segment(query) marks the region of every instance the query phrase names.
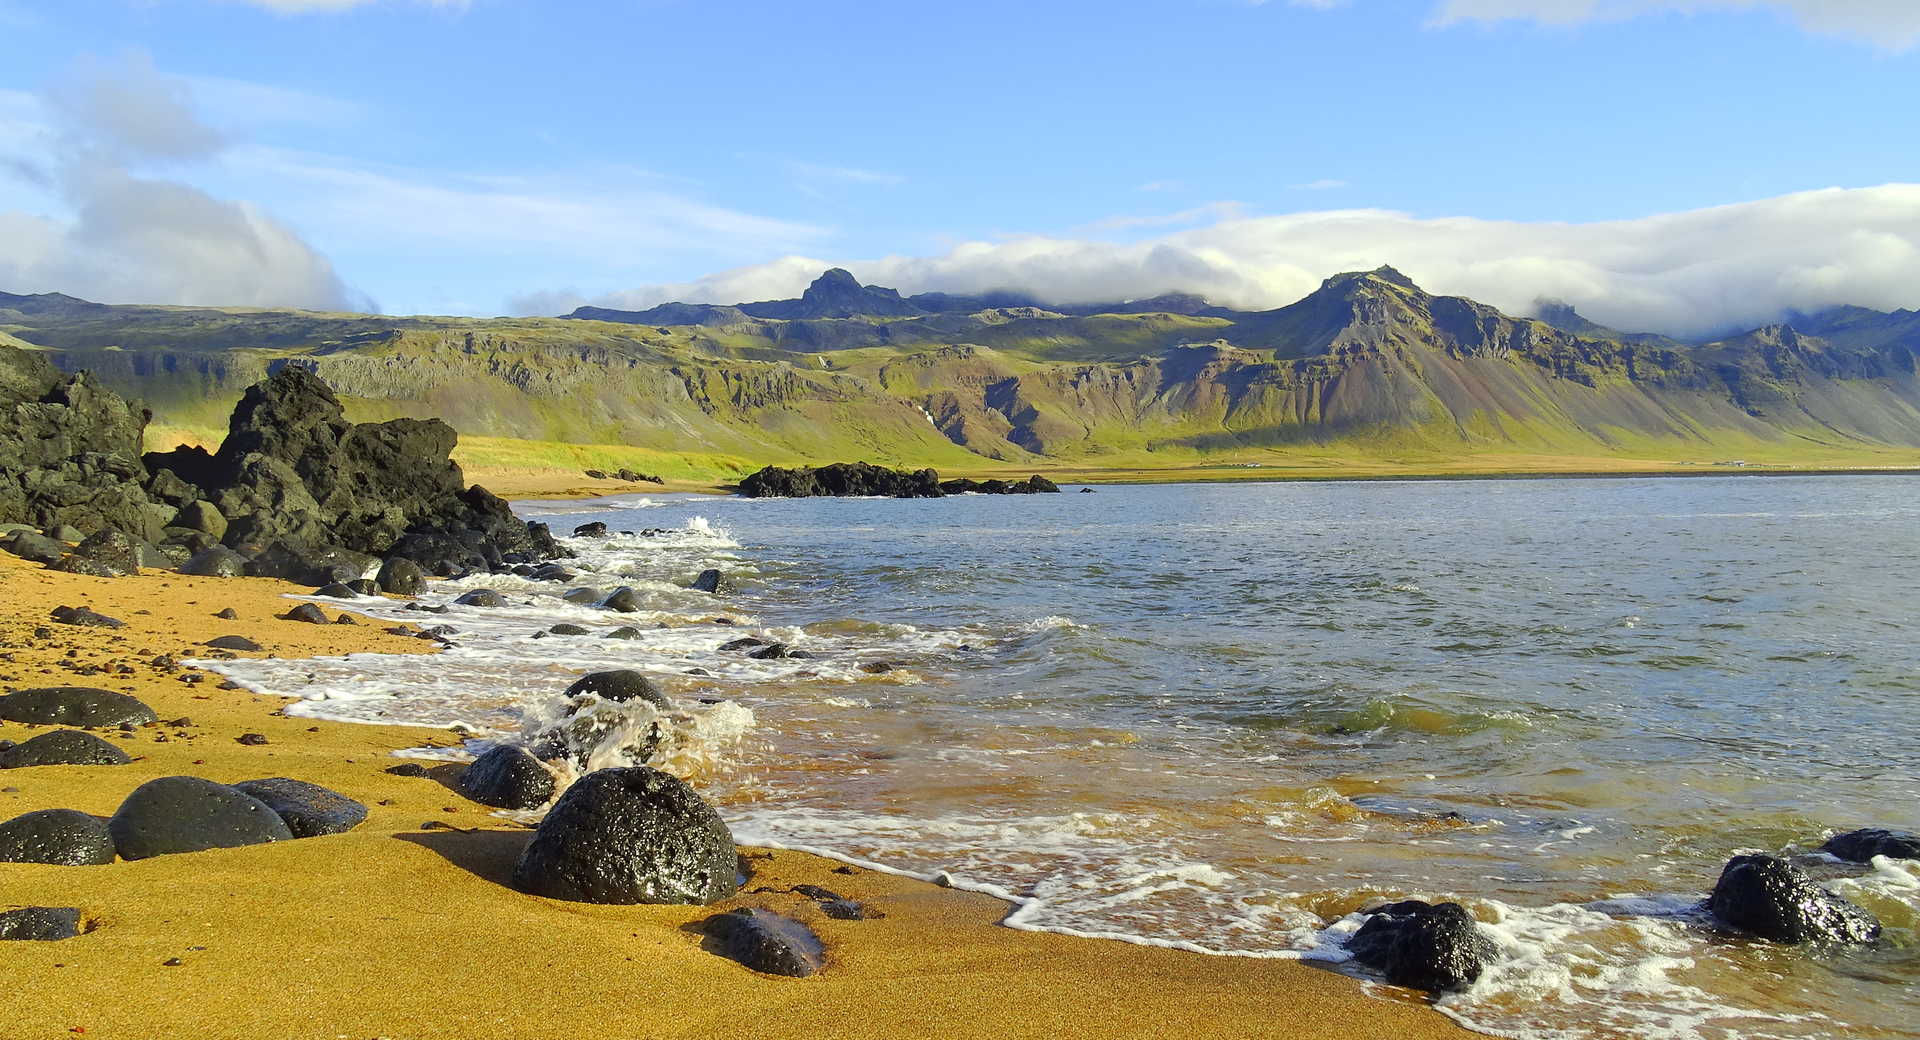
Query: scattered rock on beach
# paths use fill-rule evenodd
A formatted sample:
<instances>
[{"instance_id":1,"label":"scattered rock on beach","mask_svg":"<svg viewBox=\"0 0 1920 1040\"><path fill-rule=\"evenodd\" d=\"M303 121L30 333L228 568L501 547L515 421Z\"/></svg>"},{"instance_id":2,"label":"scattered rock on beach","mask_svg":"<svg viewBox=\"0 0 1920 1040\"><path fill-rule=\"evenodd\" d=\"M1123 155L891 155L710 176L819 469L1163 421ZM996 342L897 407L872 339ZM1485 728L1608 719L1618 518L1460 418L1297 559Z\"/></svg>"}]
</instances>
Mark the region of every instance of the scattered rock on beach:
<instances>
[{"instance_id":1,"label":"scattered rock on beach","mask_svg":"<svg viewBox=\"0 0 1920 1040\"><path fill-rule=\"evenodd\" d=\"M67 573L87 576L108 578L125 576L129 572L121 570L100 561L77 555L70 555L57 562L49 565L48 569Z\"/></svg>"},{"instance_id":2,"label":"scattered rock on beach","mask_svg":"<svg viewBox=\"0 0 1920 1040\"><path fill-rule=\"evenodd\" d=\"M454 602L459 605L489 608L495 608L505 606L507 602L502 594L492 589L483 588L472 590L458 597Z\"/></svg>"},{"instance_id":3,"label":"scattered rock on beach","mask_svg":"<svg viewBox=\"0 0 1920 1040\"><path fill-rule=\"evenodd\" d=\"M401 777L414 778L424 778L430 776L429 770L421 764L413 762L409 762L391 766L384 770L387 774Z\"/></svg>"},{"instance_id":4,"label":"scattered rock on beach","mask_svg":"<svg viewBox=\"0 0 1920 1040\"><path fill-rule=\"evenodd\" d=\"M317 589L313 595L338 599L358 599L360 594L354 589L343 583L335 582L323 586Z\"/></svg>"},{"instance_id":5,"label":"scattered rock on beach","mask_svg":"<svg viewBox=\"0 0 1920 1040\"><path fill-rule=\"evenodd\" d=\"M628 613L638 612L643 609L639 601L637 593L631 587L621 586L608 595L600 604L603 608L617 612Z\"/></svg>"},{"instance_id":6,"label":"scattered rock on beach","mask_svg":"<svg viewBox=\"0 0 1920 1040\"><path fill-rule=\"evenodd\" d=\"M1346 947L1357 962L1384 974L1390 983L1435 993L1469 984L1479 977L1496 950L1492 942L1479 931L1478 925L1462 905L1452 902L1431 904L1418 900L1406 900L1371 910L1365 924L1347 940Z\"/></svg>"},{"instance_id":7,"label":"scattered rock on beach","mask_svg":"<svg viewBox=\"0 0 1920 1040\"><path fill-rule=\"evenodd\" d=\"M1882 927L1875 916L1820 886L1785 859L1765 855L1735 856L1727 862L1706 904L1715 919L1737 931L1771 941L1790 944L1807 943L1859 944L1871 942L1879 936Z\"/></svg>"},{"instance_id":8,"label":"scattered rock on beach","mask_svg":"<svg viewBox=\"0 0 1920 1040\"><path fill-rule=\"evenodd\" d=\"M208 640L203 645L212 648L239 651L253 652L262 650L261 645L243 636L235 635L225 635Z\"/></svg>"},{"instance_id":9,"label":"scattered rock on beach","mask_svg":"<svg viewBox=\"0 0 1920 1040\"><path fill-rule=\"evenodd\" d=\"M31 863L76 866L110 864L115 859L115 849L105 822L88 814L68 809L48 809L24 814L0 824L0 862Z\"/></svg>"},{"instance_id":10,"label":"scattered rock on beach","mask_svg":"<svg viewBox=\"0 0 1920 1040\"><path fill-rule=\"evenodd\" d=\"M568 590L559 597L562 601L572 604L583 606L591 606L597 604L601 598L600 594L594 589L582 587Z\"/></svg>"},{"instance_id":11,"label":"scattered rock on beach","mask_svg":"<svg viewBox=\"0 0 1920 1040\"><path fill-rule=\"evenodd\" d=\"M553 798L557 785L554 776L541 761L523 748L509 745L499 745L480 755L461 773L455 783L456 788L468 798L485 805L514 810L537 808Z\"/></svg>"},{"instance_id":12,"label":"scattered rock on beach","mask_svg":"<svg viewBox=\"0 0 1920 1040\"><path fill-rule=\"evenodd\" d=\"M639 629L631 626L622 626L606 633L602 638L629 640L639 639L642 634Z\"/></svg>"},{"instance_id":13,"label":"scattered rock on beach","mask_svg":"<svg viewBox=\"0 0 1920 1040\"><path fill-rule=\"evenodd\" d=\"M755 971L796 978L811 976L820 970L825 960L824 945L811 930L799 922L763 909L740 908L705 919L701 928L719 945L719 952Z\"/></svg>"},{"instance_id":14,"label":"scattered rock on beach","mask_svg":"<svg viewBox=\"0 0 1920 1040\"><path fill-rule=\"evenodd\" d=\"M603 769L586 775L567 790L544 819L516 865L511 881L521 891L551 898L601 904L707 904L732 895L736 892L736 852L726 823L682 780L649 767Z\"/></svg>"},{"instance_id":15,"label":"scattered rock on beach","mask_svg":"<svg viewBox=\"0 0 1920 1040\"><path fill-rule=\"evenodd\" d=\"M92 734L76 730L63 729L43 733L0 752L0 769L58 765L125 765L133 760L119 748Z\"/></svg>"},{"instance_id":16,"label":"scattered rock on beach","mask_svg":"<svg viewBox=\"0 0 1920 1040\"><path fill-rule=\"evenodd\" d=\"M70 907L61 908L38 906L31 906L0 913L0 940L55 941L74 937L80 934L81 913L79 909Z\"/></svg>"},{"instance_id":17,"label":"scattered rock on beach","mask_svg":"<svg viewBox=\"0 0 1920 1040\"><path fill-rule=\"evenodd\" d=\"M636 699L645 700L664 710L670 706L666 695L652 682L639 672L622 669L594 672L583 676L568 687L564 694L569 698L592 694L609 701L623 702Z\"/></svg>"},{"instance_id":18,"label":"scattered rock on beach","mask_svg":"<svg viewBox=\"0 0 1920 1040\"><path fill-rule=\"evenodd\" d=\"M332 621L319 606L311 603L303 603L294 607L280 617L285 620L317 624L331 624Z\"/></svg>"},{"instance_id":19,"label":"scattered rock on beach","mask_svg":"<svg viewBox=\"0 0 1920 1040\"><path fill-rule=\"evenodd\" d=\"M426 576L420 566L411 560L401 557L390 557L382 563L375 579L381 592L391 595L404 596L416 596L421 594L426 586Z\"/></svg>"},{"instance_id":20,"label":"scattered rock on beach","mask_svg":"<svg viewBox=\"0 0 1920 1040\"><path fill-rule=\"evenodd\" d=\"M109 527L97 530L80 541L73 550L74 555L103 565L123 575L137 573L141 566L139 543L131 536L122 531Z\"/></svg>"},{"instance_id":21,"label":"scattered rock on beach","mask_svg":"<svg viewBox=\"0 0 1920 1040\"><path fill-rule=\"evenodd\" d=\"M295 836L278 814L264 802L239 790L196 777L176 776L154 779L135 789L108 820L108 827L120 856L130 860L162 855L250 845L291 839Z\"/></svg>"},{"instance_id":22,"label":"scattered rock on beach","mask_svg":"<svg viewBox=\"0 0 1920 1040\"><path fill-rule=\"evenodd\" d=\"M753 637L741 637L723 644L717 649L728 652L743 650L767 645L766 641Z\"/></svg>"},{"instance_id":23,"label":"scattered rock on beach","mask_svg":"<svg viewBox=\"0 0 1920 1040\"><path fill-rule=\"evenodd\" d=\"M1821 846L1821 850L1843 860L1860 863L1870 862L1876 855L1897 859L1920 859L1920 838L1911 834L1880 829L1862 829L1837 835L1829 839Z\"/></svg>"},{"instance_id":24,"label":"scattered rock on beach","mask_svg":"<svg viewBox=\"0 0 1920 1040\"><path fill-rule=\"evenodd\" d=\"M734 585L717 569L709 568L701 572L694 580L690 586L692 590L715 594L734 591Z\"/></svg>"},{"instance_id":25,"label":"scattered rock on beach","mask_svg":"<svg viewBox=\"0 0 1920 1040\"><path fill-rule=\"evenodd\" d=\"M178 568L179 573L194 576L225 578L244 576L247 561L245 557L233 549L222 546L215 546L196 553Z\"/></svg>"},{"instance_id":26,"label":"scattered rock on beach","mask_svg":"<svg viewBox=\"0 0 1920 1040\"><path fill-rule=\"evenodd\" d=\"M759 660L770 660L783 659L802 655L791 650L786 644L775 642L765 645L748 653L749 658Z\"/></svg>"},{"instance_id":27,"label":"scattered rock on beach","mask_svg":"<svg viewBox=\"0 0 1920 1040\"><path fill-rule=\"evenodd\" d=\"M54 622L73 626L117 629L126 627L124 621L101 614L88 607L58 606L49 615Z\"/></svg>"},{"instance_id":28,"label":"scattered rock on beach","mask_svg":"<svg viewBox=\"0 0 1920 1040\"><path fill-rule=\"evenodd\" d=\"M62 543L38 533L29 531L17 533L0 544L1 548L13 555L30 561L45 564L56 563L66 555L67 547Z\"/></svg>"},{"instance_id":29,"label":"scattered rock on beach","mask_svg":"<svg viewBox=\"0 0 1920 1040\"><path fill-rule=\"evenodd\" d=\"M242 735L236 739L236 743L247 746L266 746L269 742L268 738L259 733L249 732Z\"/></svg>"},{"instance_id":30,"label":"scattered rock on beach","mask_svg":"<svg viewBox=\"0 0 1920 1040\"><path fill-rule=\"evenodd\" d=\"M234 789L249 795L265 804L278 815L296 839L341 833L354 829L367 818L368 810L365 805L316 784L284 777L244 781L232 785Z\"/></svg>"},{"instance_id":31,"label":"scattered rock on beach","mask_svg":"<svg viewBox=\"0 0 1920 1040\"><path fill-rule=\"evenodd\" d=\"M548 634L560 636L577 636L591 634L585 627L568 623L559 623L546 630Z\"/></svg>"},{"instance_id":32,"label":"scattered rock on beach","mask_svg":"<svg viewBox=\"0 0 1920 1040\"><path fill-rule=\"evenodd\" d=\"M608 536L608 525L604 522L595 521L577 526L573 531L573 536L581 538L603 538Z\"/></svg>"},{"instance_id":33,"label":"scattered rock on beach","mask_svg":"<svg viewBox=\"0 0 1920 1040\"><path fill-rule=\"evenodd\" d=\"M113 727L128 723L139 725L158 720L150 707L133 697L102 689L79 687L50 687L24 690L0 697L0 719L31 724L97 728Z\"/></svg>"}]
</instances>

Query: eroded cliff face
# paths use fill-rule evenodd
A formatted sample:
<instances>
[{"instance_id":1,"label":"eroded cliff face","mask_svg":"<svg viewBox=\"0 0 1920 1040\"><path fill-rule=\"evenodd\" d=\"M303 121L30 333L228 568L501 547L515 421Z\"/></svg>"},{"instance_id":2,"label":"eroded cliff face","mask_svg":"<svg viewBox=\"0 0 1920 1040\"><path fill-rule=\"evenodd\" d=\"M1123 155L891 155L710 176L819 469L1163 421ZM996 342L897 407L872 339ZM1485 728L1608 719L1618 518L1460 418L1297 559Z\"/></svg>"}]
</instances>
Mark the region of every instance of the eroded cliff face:
<instances>
[{"instance_id":1,"label":"eroded cliff face","mask_svg":"<svg viewBox=\"0 0 1920 1040\"><path fill-rule=\"evenodd\" d=\"M1859 443L1920 444L1920 388L1915 377L1915 343L1872 341L1860 316L1847 316L1845 346L1780 326L1699 348L1652 336L1569 331L1459 298L1430 296L1391 268L1337 276L1297 304L1263 313L1069 315L1027 307L895 318L881 315L657 327L589 321L396 319L385 329L353 317L331 332L310 315L262 333L273 347L238 347L232 321L218 323L220 348L84 349L85 335L63 326L60 365L98 369L105 383L148 399L163 423L185 424L195 407L223 412L248 384L285 365L318 373L357 419L442 417L472 435L727 453L749 458L840 458L855 450L945 463L964 458L1090 460L1125 452L1203 452L1346 441L1414 448L1602 449L1644 439L1706 444L1721 436L1782 440L1809 434ZM105 336L99 315L88 312L90 336ZM811 338L833 349L784 349Z\"/></svg>"}]
</instances>

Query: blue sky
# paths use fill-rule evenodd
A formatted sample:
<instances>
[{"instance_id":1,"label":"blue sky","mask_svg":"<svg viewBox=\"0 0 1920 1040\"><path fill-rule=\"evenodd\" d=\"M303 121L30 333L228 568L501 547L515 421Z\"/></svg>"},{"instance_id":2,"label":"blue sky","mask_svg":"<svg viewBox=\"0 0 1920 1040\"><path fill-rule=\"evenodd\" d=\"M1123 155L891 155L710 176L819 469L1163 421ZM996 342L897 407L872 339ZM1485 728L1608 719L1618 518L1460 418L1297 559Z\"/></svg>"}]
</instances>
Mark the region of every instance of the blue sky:
<instances>
[{"instance_id":1,"label":"blue sky","mask_svg":"<svg viewBox=\"0 0 1920 1040\"><path fill-rule=\"evenodd\" d=\"M1825 301L1920 306L1920 200L1901 184L1920 180L1920 6L1908 0L1166 0L888 5L844 3L335 0L0 0L0 25L13 43L0 88L0 288L158 302L376 306L392 312L551 312L585 300L642 305L668 297L784 296L826 261L910 290L1008 284L1066 299L1190 288L1243 305L1276 306L1347 263L1396 262L1424 281L1516 308L1549 294L1641 327L1707 325ZM1736 251L1753 260L1739 271L1715 271ZM1661 282L1698 280L1661 298Z\"/></svg>"}]
</instances>

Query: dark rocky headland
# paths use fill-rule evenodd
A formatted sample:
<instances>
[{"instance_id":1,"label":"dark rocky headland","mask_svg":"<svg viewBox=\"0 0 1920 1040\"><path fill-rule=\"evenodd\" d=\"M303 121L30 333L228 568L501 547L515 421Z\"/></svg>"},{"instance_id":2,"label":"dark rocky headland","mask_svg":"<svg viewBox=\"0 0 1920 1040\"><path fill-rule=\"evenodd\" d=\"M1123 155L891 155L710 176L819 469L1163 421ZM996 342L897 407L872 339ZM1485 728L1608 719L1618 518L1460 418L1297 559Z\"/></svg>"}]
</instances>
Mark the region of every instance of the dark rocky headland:
<instances>
[{"instance_id":1,"label":"dark rocky headland","mask_svg":"<svg viewBox=\"0 0 1920 1040\"><path fill-rule=\"evenodd\" d=\"M0 523L38 528L64 542L88 538L79 551L49 563L86 573L124 573L139 567L188 566L193 573L219 573L222 569L317 584L373 576L384 559L405 559L434 574L497 569L566 554L541 525L520 521L504 500L478 486L465 486L461 469L450 457L458 434L440 420L399 419L381 423L350 423L333 391L308 368L287 364L245 391L218 452L192 447L142 454L149 413L105 389L87 372L66 376L32 352L0 346ZM45 551L37 537L28 539L28 551Z\"/></svg>"},{"instance_id":2,"label":"dark rocky headland","mask_svg":"<svg viewBox=\"0 0 1920 1040\"><path fill-rule=\"evenodd\" d=\"M1023 481L953 479L942 481L934 469L909 470L891 469L862 462L790 469L770 465L744 478L737 487L741 495L752 498L779 497L857 497L936 498L967 493L988 494L1016 494L1059 493L1058 485L1036 474Z\"/></svg>"}]
</instances>

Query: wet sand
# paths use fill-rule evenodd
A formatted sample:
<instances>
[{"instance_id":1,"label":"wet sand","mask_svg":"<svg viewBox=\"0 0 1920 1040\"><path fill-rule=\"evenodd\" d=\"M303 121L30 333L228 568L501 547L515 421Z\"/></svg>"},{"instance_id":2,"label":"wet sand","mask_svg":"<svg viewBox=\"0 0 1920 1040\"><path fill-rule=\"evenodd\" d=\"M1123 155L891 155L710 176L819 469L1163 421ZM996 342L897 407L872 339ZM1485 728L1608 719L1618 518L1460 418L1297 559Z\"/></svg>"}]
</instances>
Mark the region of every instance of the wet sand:
<instances>
[{"instance_id":1,"label":"wet sand","mask_svg":"<svg viewBox=\"0 0 1920 1040\"><path fill-rule=\"evenodd\" d=\"M0 771L0 818L60 806L108 815L131 789L154 777L187 773L223 782L283 775L321 784L368 804L371 818L350 834L88 867L0 864L0 910L23 905L80 906L94 930L64 942L0 942L0 974L8 990L0 1037L462 1038L827 1037L1469 1037L1416 999L1372 999L1355 981L1297 962L1216 957L999 927L1006 903L797 853L743 850L755 874L737 898L714 908L588 906L521 895L504 883L530 832L453 793L438 779L389 776L393 749L456 740L446 730L327 723L279 716L284 700L221 689L218 675L152 667L154 656L215 655L193 646L217 635L244 634L278 656L432 650L427 642L384 634L376 624L322 626L277 620L295 586L264 579L201 579L160 573L110 580L60 574L0 553L0 689L83 684L134 694L166 719L192 722L108 737L137 758L124 767L39 767ZM828 969L804 980L760 975L707 951L692 924L734 904L768 907L808 922L830 947ZM829 920L790 887L817 884L885 913L874 921ZM83 604L128 623L120 631L49 623L53 606ZM0 739L25 740L35 728L0 721ZM264 734L266 745L238 744L244 733ZM233 622L211 616L225 606L240 613Z\"/></svg>"}]
</instances>

